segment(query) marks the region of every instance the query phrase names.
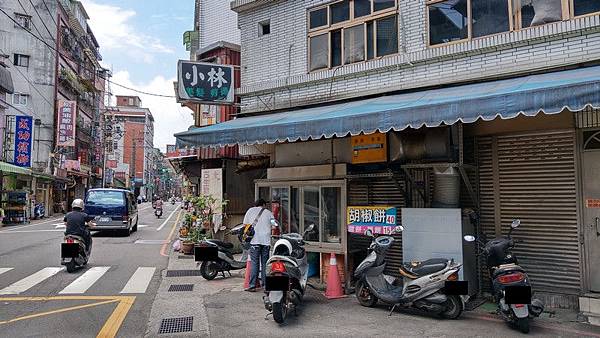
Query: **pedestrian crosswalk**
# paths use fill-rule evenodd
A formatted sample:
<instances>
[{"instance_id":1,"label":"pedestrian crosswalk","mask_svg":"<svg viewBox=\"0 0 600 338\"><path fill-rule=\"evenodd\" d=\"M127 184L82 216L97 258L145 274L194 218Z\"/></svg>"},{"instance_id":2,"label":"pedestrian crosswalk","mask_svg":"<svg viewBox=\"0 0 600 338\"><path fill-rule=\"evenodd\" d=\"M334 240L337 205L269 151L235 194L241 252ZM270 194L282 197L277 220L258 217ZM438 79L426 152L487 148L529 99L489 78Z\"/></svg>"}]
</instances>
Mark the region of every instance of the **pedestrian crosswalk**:
<instances>
[{"instance_id":1,"label":"pedestrian crosswalk","mask_svg":"<svg viewBox=\"0 0 600 338\"><path fill-rule=\"evenodd\" d=\"M112 271L110 266L98 266L96 267L90 267L73 274L67 274L64 267L45 267L27 276L6 285L0 285L0 300L3 295L15 295L26 294L36 287L41 287L46 283L50 283L53 278L59 279L50 285L53 290L60 289L55 287L56 283L66 285L57 293L61 295L73 295L91 293L101 284L104 278L107 284L102 287L103 290L111 289L113 293L130 294L142 294L146 292L156 271L156 267L138 267L132 275L123 275L122 271L107 278L107 272ZM11 279L11 274L19 275L19 268L5 267L0 267L0 276L3 277L0 281ZM121 280L121 282L115 282L115 280Z\"/></svg>"}]
</instances>

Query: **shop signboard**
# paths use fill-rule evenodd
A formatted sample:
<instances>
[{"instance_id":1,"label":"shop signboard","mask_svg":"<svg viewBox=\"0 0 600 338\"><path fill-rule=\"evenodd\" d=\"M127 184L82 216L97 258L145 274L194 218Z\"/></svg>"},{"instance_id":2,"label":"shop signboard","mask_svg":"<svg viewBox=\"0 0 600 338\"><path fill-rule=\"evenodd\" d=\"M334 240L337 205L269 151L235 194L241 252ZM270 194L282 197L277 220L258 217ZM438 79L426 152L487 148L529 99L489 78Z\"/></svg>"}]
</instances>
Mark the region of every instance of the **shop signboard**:
<instances>
[{"instance_id":1,"label":"shop signboard","mask_svg":"<svg viewBox=\"0 0 600 338\"><path fill-rule=\"evenodd\" d=\"M15 146L14 153L14 164L21 167L31 167L32 130L32 116L16 116Z\"/></svg>"},{"instance_id":2,"label":"shop signboard","mask_svg":"<svg viewBox=\"0 0 600 338\"><path fill-rule=\"evenodd\" d=\"M166 146L167 152L168 153L172 153L176 151L176 145L168 145Z\"/></svg>"},{"instance_id":3,"label":"shop signboard","mask_svg":"<svg viewBox=\"0 0 600 338\"><path fill-rule=\"evenodd\" d=\"M351 136L352 152L352 164L375 163L386 162L388 153L387 148L387 136L383 133L375 133L367 135Z\"/></svg>"},{"instance_id":4,"label":"shop signboard","mask_svg":"<svg viewBox=\"0 0 600 338\"><path fill-rule=\"evenodd\" d=\"M201 120L201 126L206 126L213 125L217 123L217 111L218 107L214 105L202 105Z\"/></svg>"},{"instance_id":5,"label":"shop signboard","mask_svg":"<svg viewBox=\"0 0 600 338\"><path fill-rule=\"evenodd\" d=\"M59 100L58 105L58 119L57 146L62 147L70 147L75 146L76 116L76 110L77 108L76 101Z\"/></svg>"},{"instance_id":6,"label":"shop signboard","mask_svg":"<svg viewBox=\"0 0 600 338\"><path fill-rule=\"evenodd\" d=\"M363 234L369 229L375 234L391 234L396 226L397 210L395 207L385 206L347 206L347 228L349 233Z\"/></svg>"},{"instance_id":7,"label":"shop signboard","mask_svg":"<svg viewBox=\"0 0 600 338\"><path fill-rule=\"evenodd\" d=\"M223 176L222 178L223 171L220 167L215 169L203 169L201 172L200 189L200 193L206 196L211 195L216 201L215 210L213 218L214 230L215 234L217 232L222 223L222 210L221 206L223 198Z\"/></svg>"},{"instance_id":8,"label":"shop signboard","mask_svg":"<svg viewBox=\"0 0 600 338\"><path fill-rule=\"evenodd\" d=\"M221 105L234 103L234 67L229 65L222 65L218 64L179 60L178 65L178 79L177 86L178 102L191 102Z\"/></svg>"}]
</instances>

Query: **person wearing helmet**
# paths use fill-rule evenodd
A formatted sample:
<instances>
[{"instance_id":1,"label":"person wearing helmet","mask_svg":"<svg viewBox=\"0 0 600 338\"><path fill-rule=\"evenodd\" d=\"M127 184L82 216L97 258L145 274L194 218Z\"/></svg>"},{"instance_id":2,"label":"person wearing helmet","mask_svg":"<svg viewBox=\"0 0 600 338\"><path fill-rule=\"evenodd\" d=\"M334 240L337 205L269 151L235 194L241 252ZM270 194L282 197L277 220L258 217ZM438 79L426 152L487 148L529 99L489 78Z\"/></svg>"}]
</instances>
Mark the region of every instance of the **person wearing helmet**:
<instances>
[{"instance_id":1,"label":"person wearing helmet","mask_svg":"<svg viewBox=\"0 0 600 338\"><path fill-rule=\"evenodd\" d=\"M85 240L85 245L89 248L91 244L91 235L87 227L87 222L91 221L93 218L89 216L83 212L84 208L84 201L81 199L75 199L72 203L72 211L65 215L64 220L66 227L65 236L70 234L80 236Z\"/></svg>"}]
</instances>

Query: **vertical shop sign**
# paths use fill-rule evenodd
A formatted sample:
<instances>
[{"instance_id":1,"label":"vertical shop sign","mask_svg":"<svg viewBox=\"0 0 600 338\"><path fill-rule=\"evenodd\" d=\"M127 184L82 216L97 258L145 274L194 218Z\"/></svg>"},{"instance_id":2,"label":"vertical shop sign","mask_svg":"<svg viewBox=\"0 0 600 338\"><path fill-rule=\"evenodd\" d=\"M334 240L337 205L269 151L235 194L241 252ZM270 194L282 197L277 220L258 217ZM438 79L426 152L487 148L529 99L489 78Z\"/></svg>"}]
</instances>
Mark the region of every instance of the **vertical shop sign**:
<instances>
[{"instance_id":1,"label":"vertical shop sign","mask_svg":"<svg viewBox=\"0 0 600 338\"><path fill-rule=\"evenodd\" d=\"M32 128L32 117L28 116L16 116L15 148L14 153L14 164L21 167L30 167L31 165Z\"/></svg>"},{"instance_id":2,"label":"vertical shop sign","mask_svg":"<svg viewBox=\"0 0 600 338\"><path fill-rule=\"evenodd\" d=\"M76 101L71 101L59 100L58 107L58 123L57 142L57 146L62 147L66 147L75 146L76 114Z\"/></svg>"},{"instance_id":3,"label":"vertical shop sign","mask_svg":"<svg viewBox=\"0 0 600 338\"><path fill-rule=\"evenodd\" d=\"M213 206L214 213L213 218L214 232L216 233L222 224L222 206L223 186L222 169L218 168L216 169L203 169L201 173L201 180L200 184L201 194L207 196L211 195L216 201L216 205Z\"/></svg>"}]
</instances>

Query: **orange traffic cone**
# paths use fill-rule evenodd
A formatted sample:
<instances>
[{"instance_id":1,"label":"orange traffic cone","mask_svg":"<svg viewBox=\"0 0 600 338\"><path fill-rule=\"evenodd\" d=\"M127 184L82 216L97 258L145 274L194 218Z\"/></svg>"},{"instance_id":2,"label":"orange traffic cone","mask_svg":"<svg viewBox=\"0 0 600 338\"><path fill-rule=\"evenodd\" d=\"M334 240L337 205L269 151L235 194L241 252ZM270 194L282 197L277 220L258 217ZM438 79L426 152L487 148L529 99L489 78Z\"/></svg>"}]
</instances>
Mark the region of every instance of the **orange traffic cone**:
<instances>
[{"instance_id":1,"label":"orange traffic cone","mask_svg":"<svg viewBox=\"0 0 600 338\"><path fill-rule=\"evenodd\" d=\"M330 265L328 273L327 282L327 288L325 293L325 297L329 299L334 299L346 297L343 292L340 277L338 272L336 256L335 253L332 253L330 259Z\"/></svg>"},{"instance_id":2,"label":"orange traffic cone","mask_svg":"<svg viewBox=\"0 0 600 338\"><path fill-rule=\"evenodd\" d=\"M252 268L252 264L250 256L250 255L249 251L248 254L246 266L245 277L244 288L246 289L250 287L250 281ZM261 287L260 286L260 272L257 278L256 287L257 288Z\"/></svg>"}]
</instances>

